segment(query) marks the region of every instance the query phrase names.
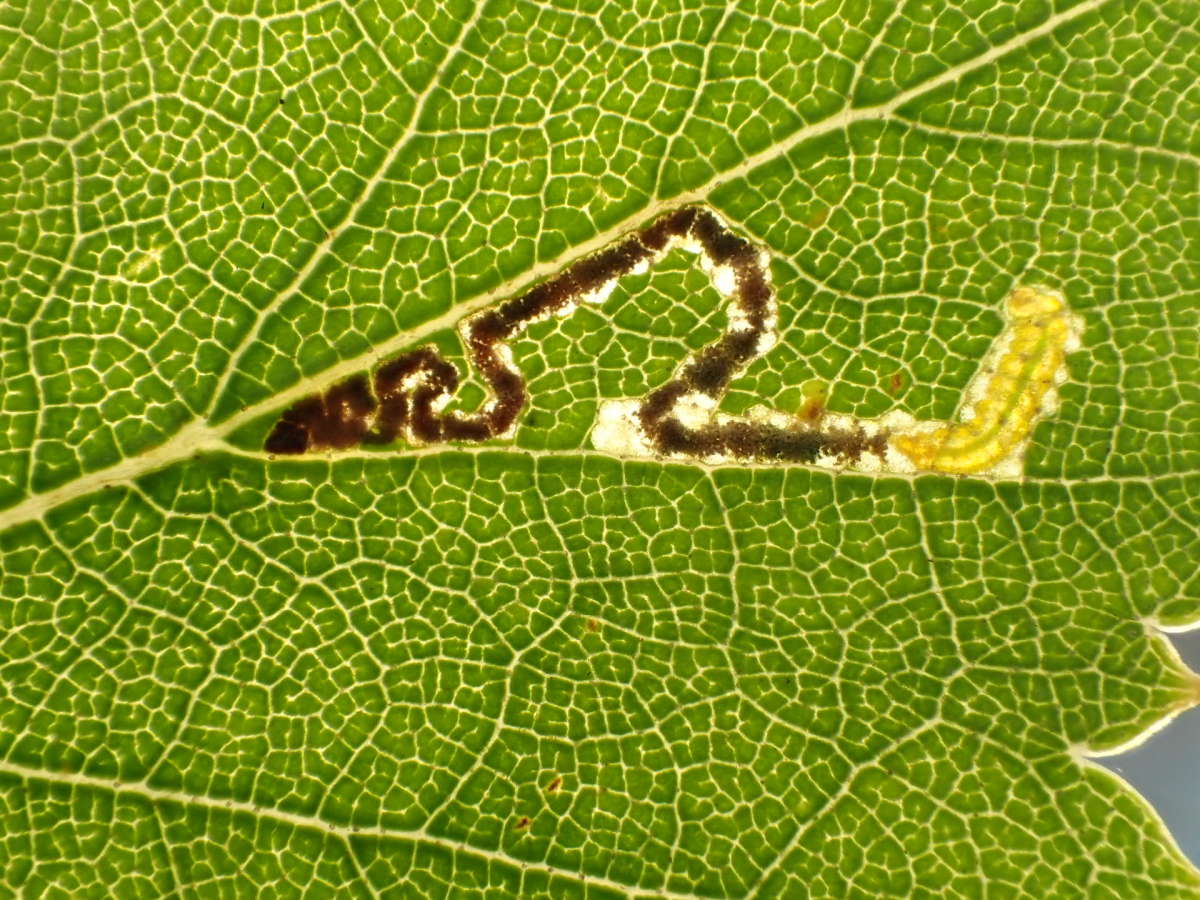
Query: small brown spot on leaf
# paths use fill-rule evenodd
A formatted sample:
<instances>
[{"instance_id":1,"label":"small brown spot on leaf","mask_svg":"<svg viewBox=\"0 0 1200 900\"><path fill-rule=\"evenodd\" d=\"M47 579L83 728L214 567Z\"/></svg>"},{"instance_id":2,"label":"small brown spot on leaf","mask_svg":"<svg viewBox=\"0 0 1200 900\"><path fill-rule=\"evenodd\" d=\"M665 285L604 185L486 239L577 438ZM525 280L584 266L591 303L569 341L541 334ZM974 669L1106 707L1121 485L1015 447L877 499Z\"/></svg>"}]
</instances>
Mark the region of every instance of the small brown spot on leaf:
<instances>
[{"instance_id":1,"label":"small brown spot on leaf","mask_svg":"<svg viewBox=\"0 0 1200 900\"><path fill-rule=\"evenodd\" d=\"M823 419L827 409L828 389L824 383L815 381L807 384L803 389L803 397L798 414L800 419L809 425L815 425Z\"/></svg>"}]
</instances>

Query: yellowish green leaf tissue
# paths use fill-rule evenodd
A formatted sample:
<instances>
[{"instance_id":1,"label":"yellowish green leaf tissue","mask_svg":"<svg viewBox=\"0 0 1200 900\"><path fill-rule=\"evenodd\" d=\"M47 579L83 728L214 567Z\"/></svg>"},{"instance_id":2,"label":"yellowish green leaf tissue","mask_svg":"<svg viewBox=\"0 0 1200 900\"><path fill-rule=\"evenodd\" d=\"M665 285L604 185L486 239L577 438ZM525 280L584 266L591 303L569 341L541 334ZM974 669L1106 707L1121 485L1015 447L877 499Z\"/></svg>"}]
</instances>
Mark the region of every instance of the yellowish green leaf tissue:
<instances>
[{"instance_id":1,"label":"yellowish green leaf tissue","mask_svg":"<svg viewBox=\"0 0 1200 900\"><path fill-rule=\"evenodd\" d=\"M1200 7L1194 0L146 0L0 0L0 898L825 898L1200 898L1200 876L1152 807L1097 757L1133 746L1200 701L1200 684L1164 635L1200 623Z\"/></svg>"}]
</instances>

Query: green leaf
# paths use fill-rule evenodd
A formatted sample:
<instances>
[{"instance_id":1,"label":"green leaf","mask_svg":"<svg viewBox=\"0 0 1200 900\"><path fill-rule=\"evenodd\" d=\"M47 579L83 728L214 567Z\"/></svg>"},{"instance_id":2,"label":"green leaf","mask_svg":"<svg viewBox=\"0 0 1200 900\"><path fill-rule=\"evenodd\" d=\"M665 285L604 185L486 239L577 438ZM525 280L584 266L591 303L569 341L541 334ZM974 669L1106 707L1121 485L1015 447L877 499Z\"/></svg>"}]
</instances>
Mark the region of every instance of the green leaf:
<instances>
[{"instance_id":1,"label":"green leaf","mask_svg":"<svg viewBox=\"0 0 1200 900\"><path fill-rule=\"evenodd\" d=\"M17 896L1026 897L1198 897L1200 880L1144 800L1090 757L1131 743L1200 699L1200 688L1159 630L1200 621L1200 222L1200 14L1191 0L709 3L358 2L105 4L50 0L0 6L0 894ZM691 254L678 251L619 282L607 301L534 323L511 343L530 396L515 434L476 445L407 444L271 459L262 441L285 408L414 347L436 346L467 378L451 409L474 410L486 395L454 328L684 204L704 205L767 256L778 308L777 341L731 384L722 411L796 410L816 396L832 415L951 420L1004 325L1003 300L1020 284L1059 290L1082 325L1053 411L1037 420L1018 477L956 477L760 461L620 458L596 448L589 435L606 401L646 395L727 329L729 309Z\"/></svg>"}]
</instances>

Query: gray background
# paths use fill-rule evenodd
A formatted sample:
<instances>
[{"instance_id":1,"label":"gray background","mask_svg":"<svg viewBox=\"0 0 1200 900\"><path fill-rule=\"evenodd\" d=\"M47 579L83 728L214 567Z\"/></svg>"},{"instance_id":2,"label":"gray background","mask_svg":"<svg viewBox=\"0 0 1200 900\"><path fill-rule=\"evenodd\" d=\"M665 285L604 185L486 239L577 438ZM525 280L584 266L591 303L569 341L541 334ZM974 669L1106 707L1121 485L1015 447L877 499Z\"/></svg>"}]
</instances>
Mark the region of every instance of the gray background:
<instances>
[{"instance_id":1,"label":"gray background","mask_svg":"<svg viewBox=\"0 0 1200 900\"><path fill-rule=\"evenodd\" d=\"M1192 861L1200 865L1200 707L1185 711L1138 748L1123 754L1099 758L1097 762L1117 773L1134 786L1156 808L1183 851ZM1200 629L1169 636L1189 667L1200 671Z\"/></svg>"}]
</instances>

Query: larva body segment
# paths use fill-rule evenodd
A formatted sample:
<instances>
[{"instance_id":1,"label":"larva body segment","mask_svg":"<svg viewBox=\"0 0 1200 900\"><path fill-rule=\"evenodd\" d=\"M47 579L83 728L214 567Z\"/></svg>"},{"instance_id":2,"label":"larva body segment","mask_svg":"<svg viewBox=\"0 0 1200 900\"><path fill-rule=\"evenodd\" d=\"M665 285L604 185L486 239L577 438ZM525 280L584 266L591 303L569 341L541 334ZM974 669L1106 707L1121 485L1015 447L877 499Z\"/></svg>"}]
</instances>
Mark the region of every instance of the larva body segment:
<instances>
[{"instance_id":1,"label":"larva body segment","mask_svg":"<svg viewBox=\"0 0 1200 900\"><path fill-rule=\"evenodd\" d=\"M1018 449L1027 439L1063 367L1072 334L1071 316L1061 295L1032 288L1018 288L1007 299L1008 333L1001 336L1003 350L994 366L980 375L984 380L978 390L968 389L968 395L979 399L963 413L962 421L928 431L893 435L891 445L911 461L918 470L957 474L976 474L992 468Z\"/></svg>"}]
</instances>

